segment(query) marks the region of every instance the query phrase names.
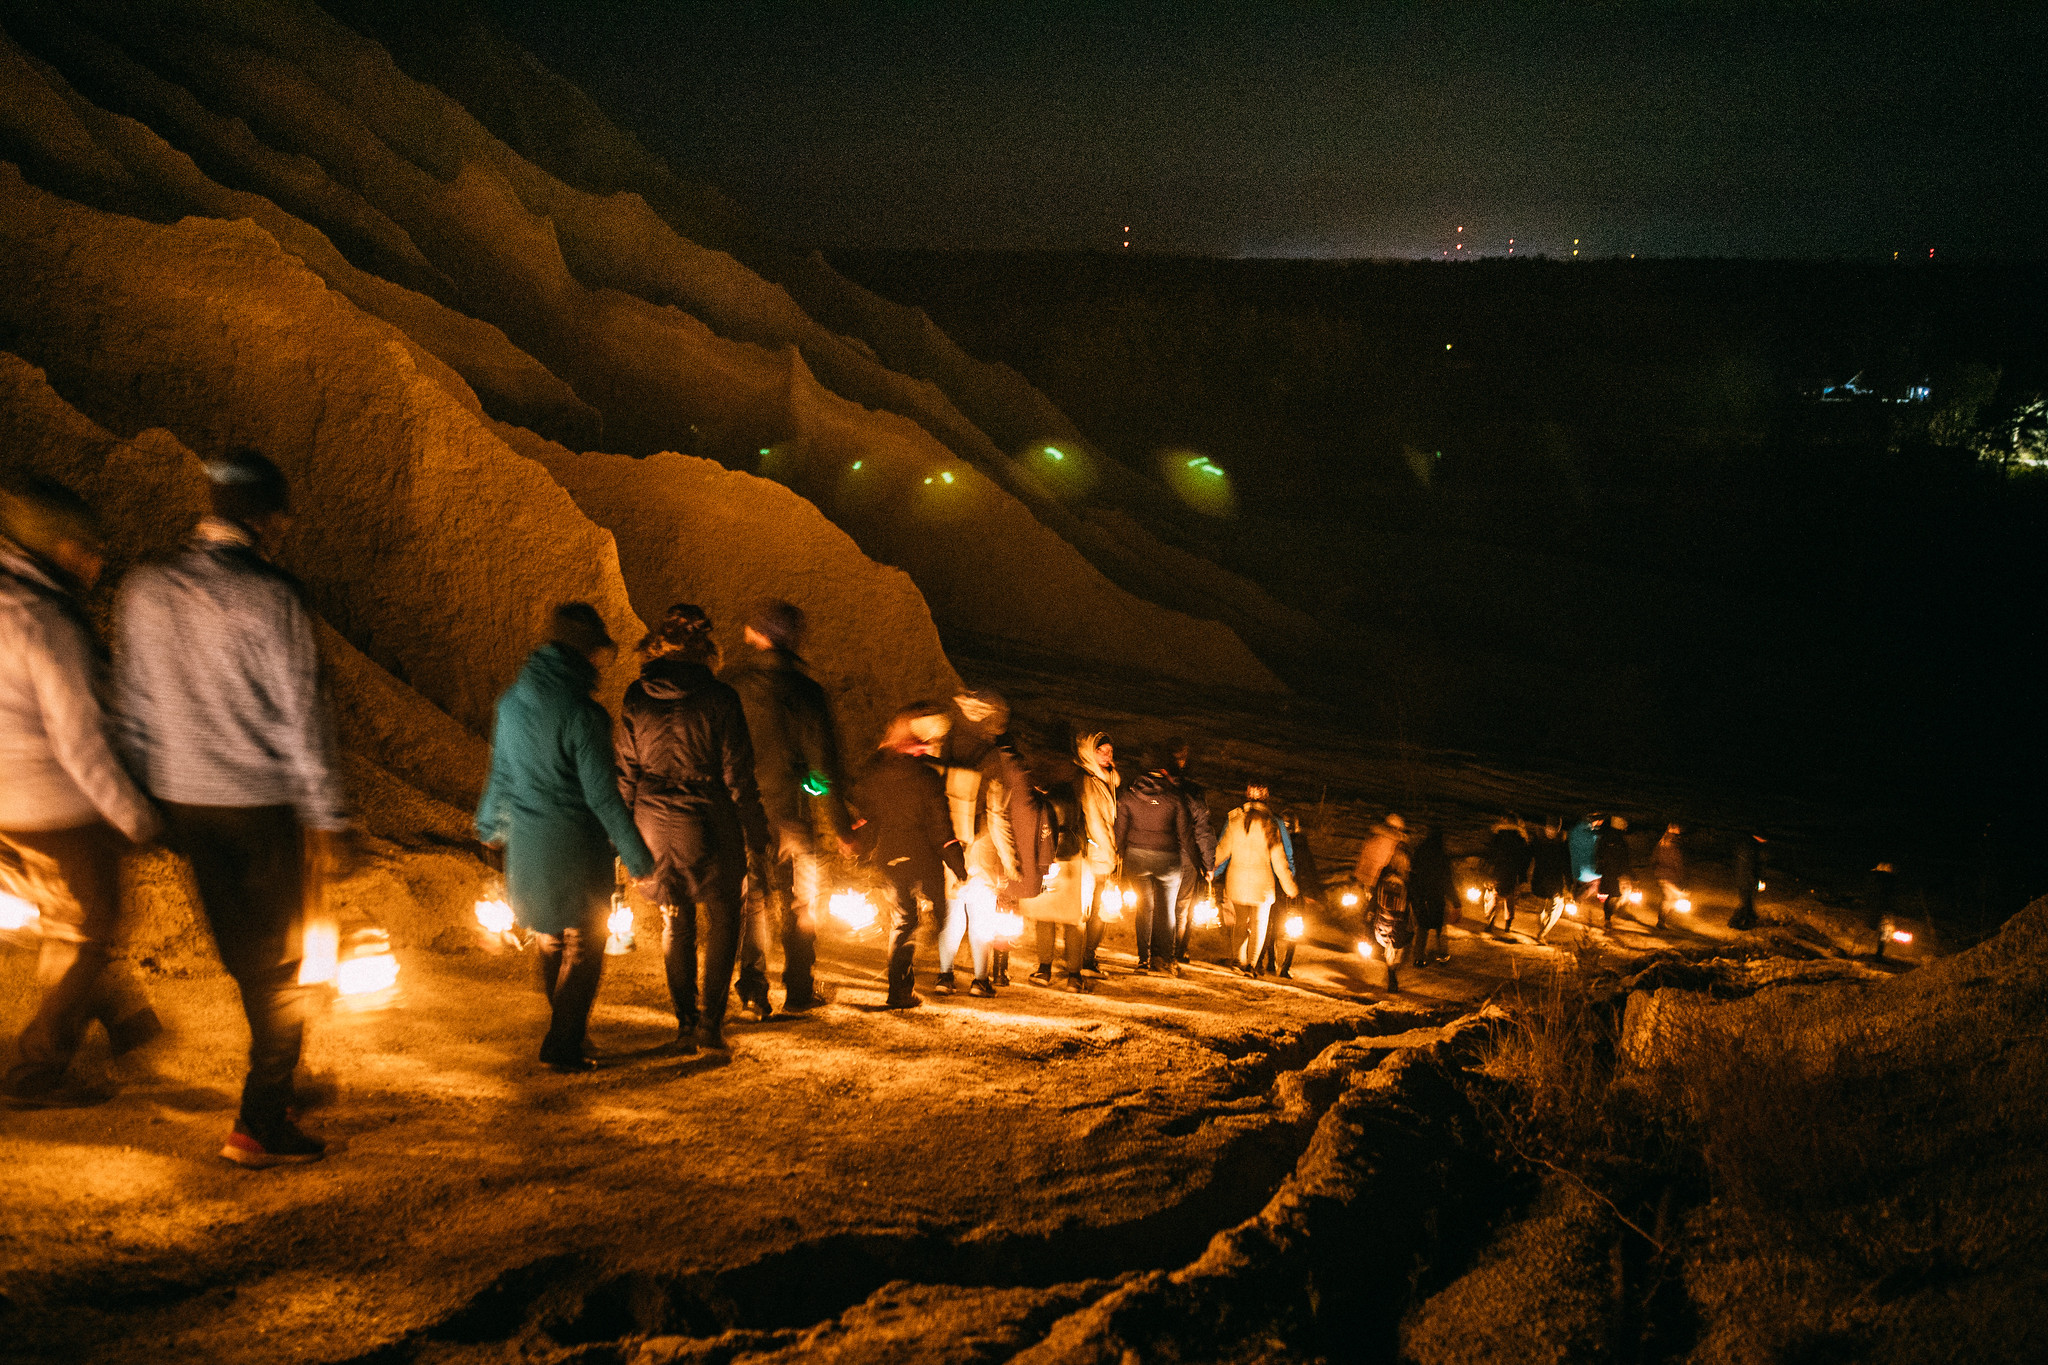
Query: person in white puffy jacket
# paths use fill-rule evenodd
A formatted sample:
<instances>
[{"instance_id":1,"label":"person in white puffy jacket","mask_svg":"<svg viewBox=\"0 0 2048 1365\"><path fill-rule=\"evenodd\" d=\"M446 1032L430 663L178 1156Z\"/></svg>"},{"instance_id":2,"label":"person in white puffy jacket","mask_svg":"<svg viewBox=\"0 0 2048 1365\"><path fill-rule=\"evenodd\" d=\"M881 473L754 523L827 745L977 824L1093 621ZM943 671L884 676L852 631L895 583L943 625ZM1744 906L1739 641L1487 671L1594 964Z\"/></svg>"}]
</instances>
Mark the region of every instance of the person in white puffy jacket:
<instances>
[{"instance_id":1,"label":"person in white puffy jacket","mask_svg":"<svg viewBox=\"0 0 2048 1365\"><path fill-rule=\"evenodd\" d=\"M103 546L97 521L86 503L60 484L38 478L0 497L0 774L0 840L9 846L9 864L20 874L14 894L26 891L41 913L40 1004L18 1040L19 1057L0 1086L17 1106L56 1102L70 1063L93 1019L102 1022L117 1055L161 1034L161 1025L129 973L113 970L112 952L120 929L120 860L124 851L157 835L158 816L114 752L98 692L105 656L77 599L102 571Z\"/></svg>"},{"instance_id":2,"label":"person in white puffy jacket","mask_svg":"<svg viewBox=\"0 0 2048 1365\"><path fill-rule=\"evenodd\" d=\"M1269 926L1272 905L1281 893L1293 898L1297 890L1278 818L1268 806L1269 788L1255 780L1246 786L1247 803L1230 812L1216 848L1216 877L1221 881L1230 910L1236 961L1241 973L1255 976Z\"/></svg>"}]
</instances>

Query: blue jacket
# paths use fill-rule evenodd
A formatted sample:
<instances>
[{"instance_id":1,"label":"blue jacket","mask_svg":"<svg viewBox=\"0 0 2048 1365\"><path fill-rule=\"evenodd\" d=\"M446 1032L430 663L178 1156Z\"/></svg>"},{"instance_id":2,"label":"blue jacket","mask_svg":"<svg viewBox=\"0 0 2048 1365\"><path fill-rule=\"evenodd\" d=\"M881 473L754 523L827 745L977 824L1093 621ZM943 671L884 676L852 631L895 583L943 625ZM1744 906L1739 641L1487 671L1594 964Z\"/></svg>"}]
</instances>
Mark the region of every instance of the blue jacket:
<instances>
[{"instance_id":1,"label":"blue jacket","mask_svg":"<svg viewBox=\"0 0 2048 1365\"><path fill-rule=\"evenodd\" d=\"M613 849L635 879L652 875L654 861L619 793L609 716L589 695L597 680L596 670L578 653L552 643L535 651L497 705L490 776L476 819L477 835L488 843L504 843L509 897L518 921L533 931L552 934L598 922L613 885Z\"/></svg>"}]
</instances>

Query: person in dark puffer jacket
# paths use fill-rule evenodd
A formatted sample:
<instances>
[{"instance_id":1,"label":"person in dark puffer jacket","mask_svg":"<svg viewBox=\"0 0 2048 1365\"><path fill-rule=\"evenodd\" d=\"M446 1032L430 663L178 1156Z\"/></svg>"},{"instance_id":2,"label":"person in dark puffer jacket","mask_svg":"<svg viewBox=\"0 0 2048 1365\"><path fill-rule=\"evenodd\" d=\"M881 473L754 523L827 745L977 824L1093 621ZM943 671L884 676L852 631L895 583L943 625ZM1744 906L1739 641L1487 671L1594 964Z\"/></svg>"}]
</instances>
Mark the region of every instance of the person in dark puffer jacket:
<instances>
[{"instance_id":1,"label":"person in dark puffer jacket","mask_svg":"<svg viewBox=\"0 0 2048 1365\"><path fill-rule=\"evenodd\" d=\"M769 826L757 787L755 756L739 695L711 674L712 623L699 608L685 604L670 608L663 623L641 641L642 675L626 689L617 744L620 792L655 859L654 896L662 908L665 971L683 1043L709 1049L724 1048L722 1028L744 920L743 881L750 869L762 880L771 860ZM700 1007L697 962L697 915L702 911L707 931Z\"/></svg>"},{"instance_id":2,"label":"person in dark puffer jacket","mask_svg":"<svg viewBox=\"0 0 2048 1365\"><path fill-rule=\"evenodd\" d=\"M919 702L900 710L891 722L875 756L855 787L855 805L866 821L876 863L889 884L894 902L887 948L888 1008L914 1008L922 1002L913 990L915 934L921 920L919 899L941 908L946 898L945 872L964 882L967 874L963 847L952 827L943 779L929 760L936 756L950 726L946 707Z\"/></svg>"},{"instance_id":3,"label":"person in dark puffer jacket","mask_svg":"<svg viewBox=\"0 0 2048 1365\"><path fill-rule=\"evenodd\" d=\"M1200 865L1200 854L1194 840L1193 819L1164 759L1148 754L1140 760L1141 773L1118 790L1114 831L1118 854L1128 885L1139 893L1134 926L1137 970L1179 973L1174 917L1184 867Z\"/></svg>"}]
</instances>

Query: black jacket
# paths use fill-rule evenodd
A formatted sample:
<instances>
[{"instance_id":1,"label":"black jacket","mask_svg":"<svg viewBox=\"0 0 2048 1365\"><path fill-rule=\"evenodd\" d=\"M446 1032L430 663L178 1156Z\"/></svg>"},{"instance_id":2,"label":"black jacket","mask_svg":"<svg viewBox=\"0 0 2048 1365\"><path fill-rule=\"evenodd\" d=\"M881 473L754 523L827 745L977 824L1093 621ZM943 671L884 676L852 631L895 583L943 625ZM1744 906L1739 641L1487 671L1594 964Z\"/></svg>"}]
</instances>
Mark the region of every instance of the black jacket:
<instances>
[{"instance_id":1,"label":"black jacket","mask_svg":"<svg viewBox=\"0 0 2048 1365\"><path fill-rule=\"evenodd\" d=\"M1194 842L1193 819L1179 790L1169 777L1159 772L1142 773L1119 788L1114 832L1119 859L1134 849L1178 854L1183 864L1202 868L1199 850Z\"/></svg>"},{"instance_id":2,"label":"black jacket","mask_svg":"<svg viewBox=\"0 0 2048 1365\"><path fill-rule=\"evenodd\" d=\"M693 863L713 859L728 868L737 865L736 853L762 867L770 847L768 827L756 784L754 755L744 712L734 690L716 679L705 665L672 655L650 660L625 694L616 748L622 797L650 846L661 845ZM711 848L736 840L740 848Z\"/></svg>"},{"instance_id":3,"label":"black jacket","mask_svg":"<svg viewBox=\"0 0 2048 1365\"><path fill-rule=\"evenodd\" d=\"M1201 858L1194 865L1196 871L1205 876L1212 872L1217 839L1211 812L1208 806L1206 788L1182 772L1171 779L1187 805L1192 820L1193 840Z\"/></svg>"},{"instance_id":4,"label":"black jacket","mask_svg":"<svg viewBox=\"0 0 2048 1365\"><path fill-rule=\"evenodd\" d=\"M824 689L804 671L801 659L786 649L758 650L726 670L724 678L743 703L754 747L756 773L762 804L775 830L793 834L808 844L812 830L810 802L816 792L830 827L842 839L852 830L845 802L846 782L830 704Z\"/></svg>"},{"instance_id":5,"label":"black jacket","mask_svg":"<svg viewBox=\"0 0 2048 1365\"><path fill-rule=\"evenodd\" d=\"M1599 893L1604 896L1620 894L1622 881L1633 876L1632 858L1626 835L1610 822L1601 827L1596 843L1594 855L1595 867L1600 876Z\"/></svg>"},{"instance_id":6,"label":"black jacket","mask_svg":"<svg viewBox=\"0 0 2048 1365\"><path fill-rule=\"evenodd\" d=\"M949 868L963 881L967 876L963 849L953 832L943 780L931 763L885 748L877 754L856 785L854 801L867 823L875 861L885 876L903 885L919 884L935 904L944 904L945 888L941 868Z\"/></svg>"},{"instance_id":7,"label":"black jacket","mask_svg":"<svg viewBox=\"0 0 2048 1365\"><path fill-rule=\"evenodd\" d=\"M1503 827L1492 832L1487 855L1497 889L1505 893L1518 886L1530 870L1531 852L1528 839L1515 828Z\"/></svg>"},{"instance_id":8,"label":"black jacket","mask_svg":"<svg viewBox=\"0 0 2048 1365\"><path fill-rule=\"evenodd\" d=\"M1418 845L1413 855L1407 891L1418 929L1439 929L1444 925L1447 908L1455 896L1455 873L1441 834L1433 833Z\"/></svg>"},{"instance_id":9,"label":"black jacket","mask_svg":"<svg viewBox=\"0 0 2048 1365\"><path fill-rule=\"evenodd\" d=\"M1569 876L1570 857L1568 844L1563 837L1551 838L1546 835L1535 840L1531 878L1531 889L1536 896L1555 899L1565 893Z\"/></svg>"}]
</instances>

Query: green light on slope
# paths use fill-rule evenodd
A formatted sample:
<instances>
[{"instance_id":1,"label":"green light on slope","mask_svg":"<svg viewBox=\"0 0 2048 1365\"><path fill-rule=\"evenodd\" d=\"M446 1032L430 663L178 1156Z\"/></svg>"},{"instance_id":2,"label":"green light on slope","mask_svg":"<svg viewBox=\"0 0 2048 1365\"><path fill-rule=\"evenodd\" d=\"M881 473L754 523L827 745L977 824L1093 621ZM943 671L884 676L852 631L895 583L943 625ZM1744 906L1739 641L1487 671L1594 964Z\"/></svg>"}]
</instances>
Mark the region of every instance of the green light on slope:
<instances>
[{"instance_id":1,"label":"green light on slope","mask_svg":"<svg viewBox=\"0 0 2048 1365\"><path fill-rule=\"evenodd\" d=\"M759 449L759 455L764 457L769 456L772 452L772 447L763 447Z\"/></svg>"},{"instance_id":2,"label":"green light on slope","mask_svg":"<svg viewBox=\"0 0 2048 1365\"><path fill-rule=\"evenodd\" d=\"M939 477L944 483L949 485L955 482L954 475L949 471L943 471Z\"/></svg>"},{"instance_id":3,"label":"green light on slope","mask_svg":"<svg viewBox=\"0 0 2048 1365\"><path fill-rule=\"evenodd\" d=\"M1044 452L1047 456L1056 461L1063 461L1065 457L1064 453L1056 448L1050 446L1045 446Z\"/></svg>"},{"instance_id":4,"label":"green light on slope","mask_svg":"<svg viewBox=\"0 0 2048 1365\"><path fill-rule=\"evenodd\" d=\"M865 461L857 460L851 466L852 470L859 471L863 466Z\"/></svg>"}]
</instances>

